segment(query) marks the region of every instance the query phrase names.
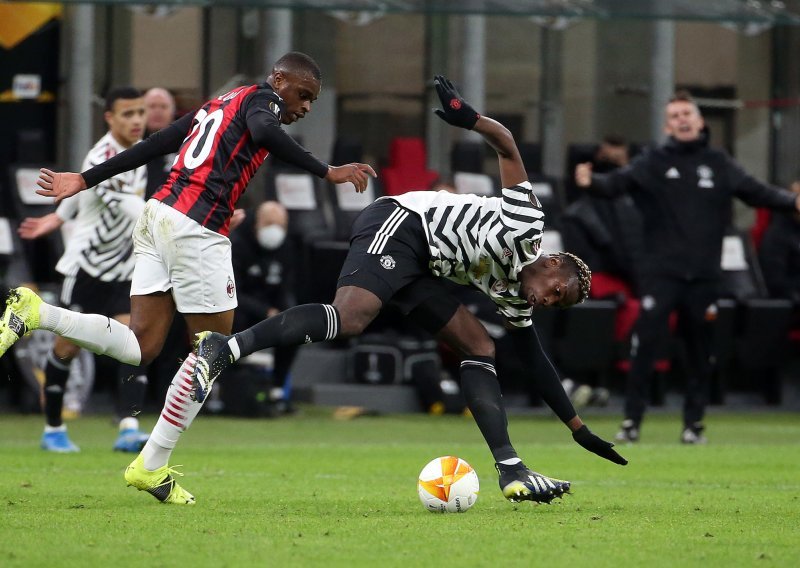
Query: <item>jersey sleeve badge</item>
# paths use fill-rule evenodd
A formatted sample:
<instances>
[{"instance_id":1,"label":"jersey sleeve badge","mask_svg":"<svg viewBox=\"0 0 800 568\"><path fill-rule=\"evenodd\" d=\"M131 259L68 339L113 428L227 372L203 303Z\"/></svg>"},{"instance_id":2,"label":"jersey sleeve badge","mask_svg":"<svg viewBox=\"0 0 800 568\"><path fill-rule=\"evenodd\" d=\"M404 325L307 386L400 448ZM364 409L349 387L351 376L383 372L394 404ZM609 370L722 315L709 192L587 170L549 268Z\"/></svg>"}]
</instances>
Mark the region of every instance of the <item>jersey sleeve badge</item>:
<instances>
[{"instance_id":1,"label":"jersey sleeve badge","mask_svg":"<svg viewBox=\"0 0 800 568\"><path fill-rule=\"evenodd\" d=\"M280 107L277 102L271 101L269 104L269 109L278 117L280 117L281 111Z\"/></svg>"}]
</instances>

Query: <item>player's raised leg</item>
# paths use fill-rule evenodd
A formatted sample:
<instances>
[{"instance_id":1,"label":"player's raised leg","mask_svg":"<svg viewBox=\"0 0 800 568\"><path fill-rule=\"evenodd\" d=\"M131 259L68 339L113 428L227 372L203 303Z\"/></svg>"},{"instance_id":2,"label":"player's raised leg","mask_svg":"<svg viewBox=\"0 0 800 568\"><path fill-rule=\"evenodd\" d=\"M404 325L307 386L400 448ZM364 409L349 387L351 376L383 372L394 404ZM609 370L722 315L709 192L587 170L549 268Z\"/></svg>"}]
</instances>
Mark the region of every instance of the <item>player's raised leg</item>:
<instances>
[{"instance_id":1,"label":"player's raised leg","mask_svg":"<svg viewBox=\"0 0 800 568\"><path fill-rule=\"evenodd\" d=\"M6 306L0 326L0 356L4 355L7 350L23 335L34 329L42 329L53 332L95 353L109 356L122 362L137 365L142 363L142 353L136 336L127 326L110 318L96 314L83 314L48 304L41 299L34 291L24 287L19 287L10 291L6 300Z\"/></svg>"}]
</instances>

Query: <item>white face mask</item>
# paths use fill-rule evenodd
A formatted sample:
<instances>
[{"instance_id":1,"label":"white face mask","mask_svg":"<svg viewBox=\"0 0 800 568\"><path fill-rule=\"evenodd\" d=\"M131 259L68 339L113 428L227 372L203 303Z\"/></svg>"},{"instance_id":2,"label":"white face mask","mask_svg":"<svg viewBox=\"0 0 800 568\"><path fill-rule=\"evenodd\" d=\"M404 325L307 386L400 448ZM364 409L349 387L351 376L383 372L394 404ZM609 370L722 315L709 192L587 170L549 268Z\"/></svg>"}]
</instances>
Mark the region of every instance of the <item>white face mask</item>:
<instances>
[{"instance_id":1,"label":"white face mask","mask_svg":"<svg viewBox=\"0 0 800 568\"><path fill-rule=\"evenodd\" d=\"M282 227L278 225L270 225L259 229L258 228L257 237L259 245L263 248L269 250L274 250L280 247L283 243L286 237L286 230Z\"/></svg>"}]
</instances>

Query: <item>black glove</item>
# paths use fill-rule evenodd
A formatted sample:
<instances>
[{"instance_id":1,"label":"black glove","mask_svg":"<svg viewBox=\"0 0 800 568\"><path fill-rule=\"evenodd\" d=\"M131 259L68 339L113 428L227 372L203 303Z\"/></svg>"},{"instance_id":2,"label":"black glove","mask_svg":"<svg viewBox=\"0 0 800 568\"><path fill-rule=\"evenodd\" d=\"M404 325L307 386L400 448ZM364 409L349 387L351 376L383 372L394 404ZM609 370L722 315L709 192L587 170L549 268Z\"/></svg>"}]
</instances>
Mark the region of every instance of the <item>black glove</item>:
<instances>
[{"instance_id":1,"label":"black glove","mask_svg":"<svg viewBox=\"0 0 800 568\"><path fill-rule=\"evenodd\" d=\"M464 100L450 81L441 75L436 75L434 79L434 84L444 110L438 109L434 110L435 114L453 126L460 127L468 130L472 130L480 115Z\"/></svg>"},{"instance_id":2,"label":"black glove","mask_svg":"<svg viewBox=\"0 0 800 568\"><path fill-rule=\"evenodd\" d=\"M614 444L606 441L597 436L589 430L587 426L583 425L577 430L572 433L573 439L580 445L587 450L596 454L601 457L620 465L627 465L628 461L613 449Z\"/></svg>"}]
</instances>

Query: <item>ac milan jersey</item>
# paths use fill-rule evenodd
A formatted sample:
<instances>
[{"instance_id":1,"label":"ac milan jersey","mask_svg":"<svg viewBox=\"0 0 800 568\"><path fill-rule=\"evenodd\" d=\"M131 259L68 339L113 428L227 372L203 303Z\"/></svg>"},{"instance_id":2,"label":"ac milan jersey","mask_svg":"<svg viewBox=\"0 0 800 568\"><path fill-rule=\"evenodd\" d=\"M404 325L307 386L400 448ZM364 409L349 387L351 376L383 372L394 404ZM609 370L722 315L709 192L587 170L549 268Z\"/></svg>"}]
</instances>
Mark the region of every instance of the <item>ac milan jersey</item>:
<instances>
[{"instance_id":1,"label":"ac milan jersey","mask_svg":"<svg viewBox=\"0 0 800 568\"><path fill-rule=\"evenodd\" d=\"M519 296L519 274L523 267L535 261L541 254L540 245L544 223L544 214L538 201L531 191L530 182L525 182L502 190L502 197L484 197L468 194L454 194L444 191L415 191L396 196L380 198L393 200L420 216L428 240L430 256L429 270L436 276L447 278L460 284L471 285L485 293L513 326L524 327L531 325L531 307L525 299Z\"/></svg>"},{"instance_id":2,"label":"ac milan jersey","mask_svg":"<svg viewBox=\"0 0 800 568\"><path fill-rule=\"evenodd\" d=\"M211 230L227 235L229 231L229 221L237 201L245 190L249 181L266 158L268 151L255 143L247 124L247 114L253 108L264 109L263 119L280 125L280 98L266 83L239 88L210 101L195 113L190 131L181 146L167 181L153 197L176 209Z\"/></svg>"}]
</instances>

